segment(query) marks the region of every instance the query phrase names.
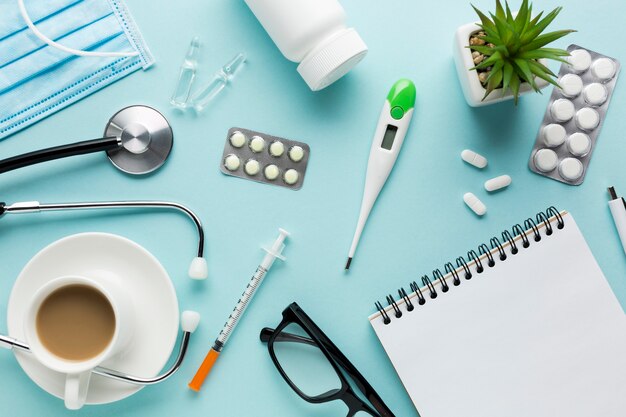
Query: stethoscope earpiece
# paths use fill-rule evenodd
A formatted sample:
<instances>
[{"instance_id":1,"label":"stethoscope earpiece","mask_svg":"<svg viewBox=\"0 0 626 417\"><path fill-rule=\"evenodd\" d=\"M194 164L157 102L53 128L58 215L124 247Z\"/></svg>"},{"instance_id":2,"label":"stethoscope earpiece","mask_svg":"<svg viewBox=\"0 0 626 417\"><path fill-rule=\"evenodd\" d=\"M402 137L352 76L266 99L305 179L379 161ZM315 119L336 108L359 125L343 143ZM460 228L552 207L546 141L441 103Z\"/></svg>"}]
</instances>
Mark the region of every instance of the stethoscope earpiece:
<instances>
[{"instance_id":1,"label":"stethoscope earpiece","mask_svg":"<svg viewBox=\"0 0 626 417\"><path fill-rule=\"evenodd\" d=\"M206 259L202 257L195 257L192 261L189 267L188 274L190 278L197 280L205 280L208 276L208 267Z\"/></svg>"}]
</instances>

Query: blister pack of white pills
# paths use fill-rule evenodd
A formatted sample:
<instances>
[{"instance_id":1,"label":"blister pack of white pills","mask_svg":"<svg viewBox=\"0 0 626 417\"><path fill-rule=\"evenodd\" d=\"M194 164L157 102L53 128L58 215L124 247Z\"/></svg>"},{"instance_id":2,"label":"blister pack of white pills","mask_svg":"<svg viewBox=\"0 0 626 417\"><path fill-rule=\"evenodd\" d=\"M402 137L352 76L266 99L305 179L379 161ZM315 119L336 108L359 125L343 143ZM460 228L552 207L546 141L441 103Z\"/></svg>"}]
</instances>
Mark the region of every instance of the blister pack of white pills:
<instances>
[{"instance_id":1,"label":"blister pack of white pills","mask_svg":"<svg viewBox=\"0 0 626 417\"><path fill-rule=\"evenodd\" d=\"M310 148L307 144L246 129L234 127L228 131L221 164L221 170L224 174L260 182L286 187L297 191L302 187L310 154Z\"/></svg>"},{"instance_id":2,"label":"blister pack of white pills","mask_svg":"<svg viewBox=\"0 0 626 417\"><path fill-rule=\"evenodd\" d=\"M561 88L554 88L529 161L530 169L539 174L572 185L580 185L583 181L604 120L620 69L620 63L615 59L575 45L570 45L567 49L570 55L567 59L570 64L562 64L558 77L558 82Z\"/></svg>"}]
</instances>

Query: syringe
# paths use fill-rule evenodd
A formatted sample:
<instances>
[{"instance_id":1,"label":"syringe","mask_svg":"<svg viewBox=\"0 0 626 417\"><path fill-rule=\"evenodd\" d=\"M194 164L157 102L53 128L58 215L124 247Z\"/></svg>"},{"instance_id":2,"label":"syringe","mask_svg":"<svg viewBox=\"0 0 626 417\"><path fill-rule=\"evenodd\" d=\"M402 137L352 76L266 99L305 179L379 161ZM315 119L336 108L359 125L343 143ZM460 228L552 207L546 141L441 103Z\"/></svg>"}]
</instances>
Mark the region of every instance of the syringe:
<instances>
[{"instance_id":1,"label":"syringe","mask_svg":"<svg viewBox=\"0 0 626 417\"><path fill-rule=\"evenodd\" d=\"M255 272L224 326L194 377L188 386L195 391L199 391L203 383L229 338L234 330L265 276L273 264L276 258L283 260L287 259L281 255L282 251L285 247L284 242L289 233L283 229L279 229L279 235L270 249L263 248L267 253Z\"/></svg>"}]
</instances>

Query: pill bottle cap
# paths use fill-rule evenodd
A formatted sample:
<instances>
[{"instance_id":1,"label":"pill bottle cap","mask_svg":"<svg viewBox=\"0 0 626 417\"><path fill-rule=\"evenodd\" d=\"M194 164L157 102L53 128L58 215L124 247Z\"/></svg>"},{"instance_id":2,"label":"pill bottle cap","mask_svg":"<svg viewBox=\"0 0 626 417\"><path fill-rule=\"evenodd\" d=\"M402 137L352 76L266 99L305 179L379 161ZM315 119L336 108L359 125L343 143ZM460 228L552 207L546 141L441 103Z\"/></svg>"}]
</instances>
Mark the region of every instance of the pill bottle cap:
<instances>
[{"instance_id":1,"label":"pill bottle cap","mask_svg":"<svg viewBox=\"0 0 626 417\"><path fill-rule=\"evenodd\" d=\"M316 91L323 89L336 81L347 73L362 60L368 50L367 46L357 32L352 27L343 31L321 46L320 46L307 55L297 68L302 77L311 89L311 90Z\"/></svg>"}]
</instances>

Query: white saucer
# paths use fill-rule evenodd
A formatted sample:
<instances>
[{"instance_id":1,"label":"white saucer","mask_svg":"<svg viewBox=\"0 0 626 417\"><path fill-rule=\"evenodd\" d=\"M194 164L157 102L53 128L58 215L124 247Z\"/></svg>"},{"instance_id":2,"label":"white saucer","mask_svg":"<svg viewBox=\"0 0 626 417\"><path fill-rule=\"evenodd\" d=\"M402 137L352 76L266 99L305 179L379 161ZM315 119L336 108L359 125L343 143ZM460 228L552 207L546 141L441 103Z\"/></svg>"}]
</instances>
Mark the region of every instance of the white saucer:
<instances>
[{"instance_id":1,"label":"white saucer","mask_svg":"<svg viewBox=\"0 0 626 417\"><path fill-rule=\"evenodd\" d=\"M99 280L122 280L134 305L136 320L133 331L133 338L127 350L105 362L103 366L136 376L149 377L157 375L168 361L176 342L179 323L179 311L175 290L167 273L155 257L142 247L127 239L116 235L101 233L84 233L70 236L54 242L34 256L24 268L17 279L10 295L7 318L9 335L20 340L24 340L23 321L25 309L30 298L41 285L57 277L69 275L80 275ZM29 353L15 350L15 355L22 368L33 381L43 389L53 395L62 398L64 392L65 376L43 366ZM96 375L92 375L86 404L100 404L114 402L129 396L143 387L109 379Z\"/></svg>"}]
</instances>

